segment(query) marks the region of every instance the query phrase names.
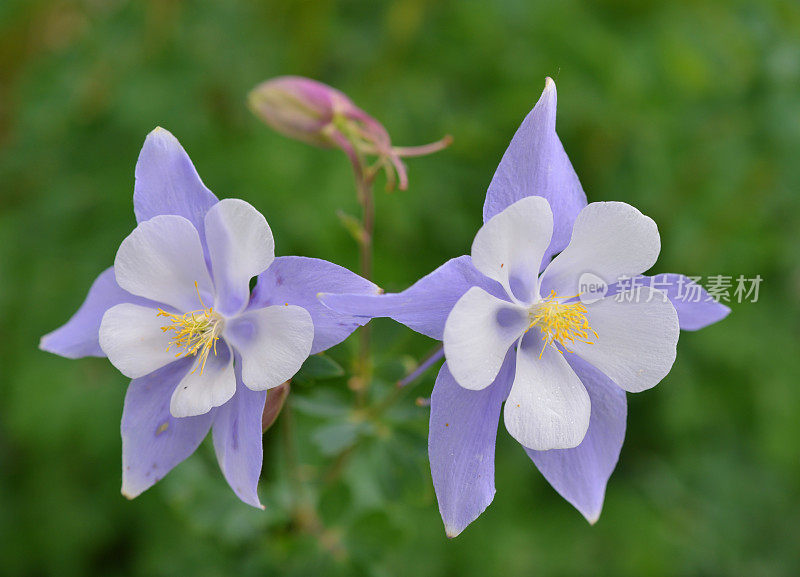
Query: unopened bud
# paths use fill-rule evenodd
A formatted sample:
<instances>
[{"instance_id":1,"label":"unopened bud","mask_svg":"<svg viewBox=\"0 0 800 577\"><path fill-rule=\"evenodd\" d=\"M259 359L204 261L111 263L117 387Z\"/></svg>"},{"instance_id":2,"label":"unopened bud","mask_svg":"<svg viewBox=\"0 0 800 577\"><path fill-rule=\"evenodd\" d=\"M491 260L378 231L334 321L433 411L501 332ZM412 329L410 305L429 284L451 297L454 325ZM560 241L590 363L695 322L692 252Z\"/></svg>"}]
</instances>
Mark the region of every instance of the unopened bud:
<instances>
[{"instance_id":1,"label":"unopened bud","mask_svg":"<svg viewBox=\"0 0 800 577\"><path fill-rule=\"evenodd\" d=\"M324 84L307 78L292 76L285 76L272 79L262 83L249 93L249 107L258 117L275 130L289 137L322 147L332 147L337 145L331 138L327 127L331 126L338 111L345 110L353 105L345 95L337 90Z\"/></svg>"},{"instance_id":2,"label":"unopened bud","mask_svg":"<svg viewBox=\"0 0 800 577\"><path fill-rule=\"evenodd\" d=\"M345 94L325 84L306 78L295 76L284 76L265 81L252 90L249 96L249 105L253 112L270 127L287 136L314 145L327 148L336 147L345 152L351 163L358 183L371 184L376 173L382 170L386 176L388 189L396 186L402 190L407 187L407 173L401 158L427 155L442 149L450 144L451 139L447 137L437 142L417 147L393 147L389 134L380 123L353 103Z\"/></svg>"},{"instance_id":3,"label":"unopened bud","mask_svg":"<svg viewBox=\"0 0 800 577\"><path fill-rule=\"evenodd\" d=\"M287 381L282 384L268 391L265 406L262 415L262 433L271 427L279 415L282 409L290 391L290 381Z\"/></svg>"}]
</instances>

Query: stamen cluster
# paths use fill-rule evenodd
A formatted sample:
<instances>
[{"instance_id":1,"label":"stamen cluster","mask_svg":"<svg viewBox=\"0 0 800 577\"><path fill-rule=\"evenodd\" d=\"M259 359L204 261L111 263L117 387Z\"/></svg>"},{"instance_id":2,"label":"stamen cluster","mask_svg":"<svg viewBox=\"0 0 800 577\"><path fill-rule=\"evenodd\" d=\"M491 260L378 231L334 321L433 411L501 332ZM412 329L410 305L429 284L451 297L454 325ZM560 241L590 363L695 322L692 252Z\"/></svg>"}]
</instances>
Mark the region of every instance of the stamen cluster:
<instances>
[{"instance_id":1,"label":"stamen cluster","mask_svg":"<svg viewBox=\"0 0 800 577\"><path fill-rule=\"evenodd\" d=\"M205 307L198 289L198 296L202 308L182 315L170 313L159 308L156 316L166 316L171 324L160 327L163 332L174 331L174 335L167 346L167 352L173 347L180 349L175 358L186 357L196 355L197 359L193 373L199 368L202 375L209 354L213 351L216 356L216 343L222 328L222 317L213 311L213 307Z\"/></svg>"},{"instance_id":2,"label":"stamen cluster","mask_svg":"<svg viewBox=\"0 0 800 577\"><path fill-rule=\"evenodd\" d=\"M559 343L568 352L573 352L567 347L567 343L582 342L588 344L595 344L590 339L590 332L595 339L599 338L597 332L591 328L586 317L587 310L584 304L579 301L568 303L562 301L579 297L575 295L567 297L558 297L554 289L546 298L532 307L529 313L530 323L528 330L536 325L542 333L544 344L539 356L543 354L545 347L551 345L558 350L554 343Z\"/></svg>"}]
</instances>

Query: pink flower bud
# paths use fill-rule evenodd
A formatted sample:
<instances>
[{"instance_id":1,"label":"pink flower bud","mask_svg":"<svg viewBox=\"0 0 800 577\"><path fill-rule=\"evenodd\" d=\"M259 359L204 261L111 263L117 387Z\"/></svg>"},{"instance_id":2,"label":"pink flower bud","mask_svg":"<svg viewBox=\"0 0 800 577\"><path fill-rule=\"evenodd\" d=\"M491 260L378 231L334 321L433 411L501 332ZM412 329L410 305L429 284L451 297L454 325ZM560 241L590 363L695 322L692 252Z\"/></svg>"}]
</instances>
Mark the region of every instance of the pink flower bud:
<instances>
[{"instance_id":1,"label":"pink flower bud","mask_svg":"<svg viewBox=\"0 0 800 577\"><path fill-rule=\"evenodd\" d=\"M262 433L271 427L279 415L289 394L291 386L289 380L282 384L269 390L267 396L265 406L262 415Z\"/></svg>"},{"instance_id":2,"label":"pink flower bud","mask_svg":"<svg viewBox=\"0 0 800 577\"><path fill-rule=\"evenodd\" d=\"M381 170L385 173L389 190L397 186L402 190L407 187L408 179L402 157L427 155L449 146L450 138L446 137L438 142L418 147L393 147L389 134L380 123L353 103L345 94L329 86L311 79L295 76L284 76L265 81L252 90L249 96L249 103L253 112L270 127L287 136L314 145L327 148L338 148L345 152L352 165L357 181L360 185L371 185L375 174Z\"/></svg>"},{"instance_id":3,"label":"pink flower bud","mask_svg":"<svg viewBox=\"0 0 800 577\"><path fill-rule=\"evenodd\" d=\"M344 94L333 88L319 82L306 78L294 76L284 76L265 81L249 93L249 104L253 112L270 127L287 136L322 147L332 147L337 145L330 134L336 114L355 106Z\"/></svg>"}]
</instances>

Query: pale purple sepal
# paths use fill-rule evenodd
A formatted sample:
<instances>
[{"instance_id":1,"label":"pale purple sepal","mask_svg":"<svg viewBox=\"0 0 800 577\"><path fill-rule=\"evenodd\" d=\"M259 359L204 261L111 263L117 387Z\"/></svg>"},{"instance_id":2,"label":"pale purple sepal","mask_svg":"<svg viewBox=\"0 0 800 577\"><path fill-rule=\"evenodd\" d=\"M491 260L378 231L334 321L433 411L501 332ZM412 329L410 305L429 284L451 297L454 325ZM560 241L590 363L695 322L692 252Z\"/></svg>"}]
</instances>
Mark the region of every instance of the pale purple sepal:
<instances>
[{"instance_id":1,"label":"pale purple sepal","mask_svg":"<svg viewBox=\"0 0 800 577\"><path fill-rule=\"evenodd\" d=\"M200 234L200 238L204 240L204 217L208 210L218 202L217 198L203 183L189 157L177 139L168 131L159 127L149 133L138 158L135 171L134 210L137 222L143 222L157 215L168 214L182 216L192 222Z\"/></svg>"},{"instance_id":2,"label":"pale purple sepal","mask_svg":"<svg viewBox=\"0 0 800 577\"><path fill-rule=\"evenodd\" d=\"M208 433L212 421L213 411L196 417L176 418L170 414L170 400L175 387L191 368L193 359L182 359L166 366L144 377L131 381L125 400L121 424L123 475L122 494L132 499L153 485L173 468L193 453Z\"/></svg>"},{"instance_id":3,"label":"pale purple sepal","mask_svg":"<svg viewBox=\"0 0 800 577\"><path fill-rule=\"evenodd\" d=\"M547 263L553 255L563 250L569 242L574 221L580 211L587 203L584 191L555 130L557 99L555 83L549 78L538 102L519 127L504 155L489 185L483 211L484 222L501 212L516 201L529 196L541 196L548 200L554 215L554 228L551 242L544 256L543 265Z\"/></svg>"},{"instance_id":4,"label":"pale purple sepal","mask_svg":"<svg viewBox=\"0 0 800 577\"><path fill-rule=\"evenodd\" d=\"M87 356L106 357L99 344L99 329L104 313L113 306L123 303L130 303L150 306L156 304L146 299L132 295L118 286L112 266L98 276L92 285L85 300L79 309L66 324L42 337L39 345L42 350L73 359Z\"/></svg>"},{"instance_id":5,"label":"pale purple sepal","mask_svg":"<svg viewBox=\"0 0 800 577\"><path fill-rule=\"evenodd\" d=\"M617 283L609 286L606 296L612 296L618 293L621 288L630 288L640 286L648 286L665 292L670 301L677 311L680 328L684 330L693 331L700 330L725 318L732 311L729 307L712 299L704 288L684 275L672 273L665 273L652 276L641 275L624 283Z\"/></svg>"},{"instance_id":6,"label":"pale purple sepal","mask_svg":"<svg viewBox=\"0 0 800 577\"><path fill-rule=\"evenodd\" d=\"M495 493L494 474L495 443L502 402L507 398L514 374L514 355L512 351L506 358L500 372L492 385L480 391L467 390L461 387L450 374L446 363L441 367L431 398L431 412L429 432L429 455L432 477L443 522L448 537L455 537L480 515L492 501Z\"/></svg>"},{"instance_id":7,"label":"pale purple sepal","mask_svg":"<svg viewBox=\"0 0 800 577\"><path fill-rule=\"evenodd\" d=\"M220 467L228 483L238 497L244 502L252 506L263 509L257 493L258 482L262 466L263 453L262 444L262 416L267 396L267 391L252 391L243 384L241 376L241 357L237 354L235 358L235 367L237 382L237 393L226 403L215 410L213 421L213 442Z\"/></svg>"},{"instance_id":8,"label":"pale purple sepal","mask_svg":"<svg viewBox=\"0 0 800 577\"><path fill-rule=\"evenodd\" d=\"M344 268L321 259L292 256L276 258L268 269L258 277L258 281L251 298L250 308L259 308L274 305L290 304L300 306L309 312L314 324L314 338L310 354L315 354L342 342L356 329L369 321L369 317L352 315L335 311L323 305L316 296L321 292L352 293L356 299L360 295L377 295L380 289L371 282Z\"/></svg>"},{"instance_id":9,"label":"pale purple sepal","mask_svg":"<svg viewBox=\"0 0 800 577\"><path fill-rule=\"evenodd\" d=\"M167 130L158 127L147 136L139 156L135 171L134 208L137 222L142 222L158 215L168 214L182 216L191 221L200 233L201 242L205 245L204 224L205 213L219 200L203 184L190 159L176 138ZM131 295L117 285L112 267L104 271L94 282L85 301L78 311L65 325L43 337L40 343L41 349L69 358L77 358L85 356L105 356L99 345L98 331L104 313L114 305L128 302L137 304L154 305L152 301Z\"/></svg>"},{"instance_id":10,"label":"pale purple sepal","mask_svg":"<svg viewBox=\"0 0 800 577\"><path fill-rule=\"evenodd\" d=\"M572 449L557 449L546 451L525 450L541 472L559 494L579 510L590 523L595 523L599 517L602 509L607 482L617 463L625 436L627 409L625 392L605 375L575 355L567 353L566 358L588 391L591 402L591 415L588 430L584 439L579 446Z\"/></svg>"},{"instance_id":11,"label":"pale purple sepal","mask_svg":"<svg viewBox=\"0 0 800 577\"><path fill-rule=\"evenodd\" d=\"M448 261L401 293L397 293L374 296L322 294L320 298L324 304L337 311L367 318L380 317L389 317L407 326L417 332L438 340L442 340L445 322L452 308L465 292L474 286L479 286L491 294L503 299L507 298L500 284L486 277L476 270L469 256L462 256Z\"/></svg>"}]
</instances>

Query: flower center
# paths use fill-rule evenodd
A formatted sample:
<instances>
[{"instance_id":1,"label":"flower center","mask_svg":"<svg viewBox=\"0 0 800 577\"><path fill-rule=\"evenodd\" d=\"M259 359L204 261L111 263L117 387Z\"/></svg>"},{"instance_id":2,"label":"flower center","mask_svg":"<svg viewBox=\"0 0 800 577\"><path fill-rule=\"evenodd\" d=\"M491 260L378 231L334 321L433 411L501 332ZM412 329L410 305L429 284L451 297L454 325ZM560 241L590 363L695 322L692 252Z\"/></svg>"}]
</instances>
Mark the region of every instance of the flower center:
<instances>
[{"instance_id":1,"label":"flower center","mask_svg":"<svg viewBox=\"0 0 800 577\"><path fill-rule=\"evenodd\" d=\"M172 331L174 334L170 340L166 350L173 348L179 349L175 358L193 356L198 356L193 373L199 367L201 375L209 355L212 351L216 356L216 343L223 328L224 320L222 316L214 312L212 307L206 307L200 296L197 281L195 283L201 308L181 315L170 313L159 308L156 316L163 316L169 319L170 324L160 327L164 333Z\"/></svg>"},{"instance_id":2,"label":"flower center","mask_svg":"<svg viewBox=\"0 0 800 577\"><path fill-rule=\"evenodd\" d=\"M544 345L539 356L540 359L546 346L551 345L561 352L554 344L559 343L568 352L572 352L567 345L577 341L588 344L595 344L590 339L590 333L595 339L599 338L597 332L590 327L586 316L587 310L584 304L579 301L568 303L562 302L580 296L558 297L555 291L551 291L550 295L532 306L529 311L530 324L528 330L535 326L540 329Z\"/></svg>"}]
</instances>

